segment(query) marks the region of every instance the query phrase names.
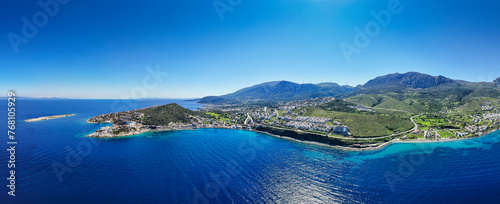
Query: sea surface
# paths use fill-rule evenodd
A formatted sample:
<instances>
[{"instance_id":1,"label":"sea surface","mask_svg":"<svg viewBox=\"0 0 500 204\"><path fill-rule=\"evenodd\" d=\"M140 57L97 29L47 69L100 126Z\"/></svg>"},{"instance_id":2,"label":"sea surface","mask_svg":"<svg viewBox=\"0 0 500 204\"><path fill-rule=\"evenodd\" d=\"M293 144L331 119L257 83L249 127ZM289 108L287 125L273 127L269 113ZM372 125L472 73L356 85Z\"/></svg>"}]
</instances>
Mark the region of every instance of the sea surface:
<instances>
[{"instance_id":1,"label":"sea surface","mask_svg":"<svg viewBox=\"0 0 500 204\"><path fill-rule=\"evenodd\" d=\"M7 165L10 155L7 151L6 100L0 112L1 133L0 152L0 174L2 181L0 192L0 203L157 203L474 203L500 203L500 131L480 138L450 142L409 144L393 144L376 151L350 152L323 146L295 141L244 130L211 129L180 131L150 132L136 136L116 139L104 139L86 138L86 135L108 124L86 124L86 120L96 115L112 112L141 108L174 102L191 109L200 107L196 102L179 100L133 100L127 101L105 100L50 100L18 99L16 109L17 115L16 142L16 197L8 196L7 179L9 175ZM27 123L25 119L43 116L73 113L77 116L51 120Z\"/></svg>"}]
</instances>

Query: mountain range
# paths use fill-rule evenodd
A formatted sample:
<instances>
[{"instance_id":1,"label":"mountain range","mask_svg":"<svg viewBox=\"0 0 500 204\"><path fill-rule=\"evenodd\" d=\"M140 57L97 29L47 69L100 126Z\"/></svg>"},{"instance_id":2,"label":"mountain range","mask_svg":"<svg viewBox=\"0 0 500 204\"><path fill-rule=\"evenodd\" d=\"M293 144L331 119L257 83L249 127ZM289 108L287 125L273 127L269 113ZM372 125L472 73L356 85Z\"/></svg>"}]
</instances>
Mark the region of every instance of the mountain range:
<instances>
[{"instance_id":1,"label":"mountain range","mask_svg":"<svg viewBox=\"0 0 500 204\"><path fill-rule=\"evenodd\" d=\"M439 101L444 100L458 102L475 97L489 97L496 98L500 97L500 77L492 82L471 82L451 79L443 76L433 76L426 74L415 72L409 72L407 73L395 73L377 77L364 84L354 87L346 85L342 86L335 83L303 84L299 84L287 81L276 81L264 83L241 89L233 93L219 96L208 96L199 100L199 103L212 104L235 103L271 102L301 100L311 98L327 96L346 99L362 95L386 95L402 102L409 99L419 100L419 97L435 99Z\"/></svg>"},{"instance_id":2,"label":"mountain range","mask_svg":"<svg viewBox=\"0 0 500 204\"><path fill-rule=\"evenodd\" d=\"M341 86L335 83L305 84L299 84L287 81L275 81L271 82L268 82L241 89L233 93L220 96L210 96L202 98L198 103L232 103L243 102L266 101L277 101L298 100L328 96L338 97L339 95L351 92L355 88L350 86Z\"/></svg>"}]
</instances>

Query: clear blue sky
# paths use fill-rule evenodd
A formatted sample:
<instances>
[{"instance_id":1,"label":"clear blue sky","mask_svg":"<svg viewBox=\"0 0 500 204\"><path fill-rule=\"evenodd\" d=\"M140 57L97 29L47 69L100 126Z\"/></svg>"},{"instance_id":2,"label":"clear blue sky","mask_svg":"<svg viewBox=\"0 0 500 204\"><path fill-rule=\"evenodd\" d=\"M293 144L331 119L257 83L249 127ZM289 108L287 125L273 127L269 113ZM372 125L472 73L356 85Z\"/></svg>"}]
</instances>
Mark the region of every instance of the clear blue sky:
<instances>
[{"instance_id":1,"label":"clear blue sky","mask_svg":"<svg viewBox=\"0 0 500 204\"><path fill-rule=\"evenodd\" d=\"M489 0L476 1L454 0L435 1L427 0L400 0L399 13L391 15L391 21L370 39L370 43L351 55L349 63L339 46L343 42L354 46L355 27L363 29L374 19L370 11L380 12L388 9L389 0L244 0L238 5L232 5L226 0L220 0L219 5L233 10L223 13L223 21L219 16L212 0L202 1L150 1L144 2L120 1L69 1L66 5L58 4L59 9L54 16L47 14L37 2L33 1L5 1L0 8L0 65L2 72L0 87L5 91L15 88L19 95L41 97L100 98L119 98L123 95L129 95L140 86L148 71L144 68L150 65L154 70L157 64L163 72L169 72L158 86L147 90L146 97L179 98L199 97L229 93L244 87L268 81L285 80L301 83L335 82L340 84L359 85L374 77L390 73L413 71L471 81L491 81L499 76L500 52L500 2ZM33 16L37 17L39 31L33 36L23 36L24 17L33 24ZM17 40L17 54L13 48L9 32L21 37L26 41Z\"/></svg>"}]
</instances>

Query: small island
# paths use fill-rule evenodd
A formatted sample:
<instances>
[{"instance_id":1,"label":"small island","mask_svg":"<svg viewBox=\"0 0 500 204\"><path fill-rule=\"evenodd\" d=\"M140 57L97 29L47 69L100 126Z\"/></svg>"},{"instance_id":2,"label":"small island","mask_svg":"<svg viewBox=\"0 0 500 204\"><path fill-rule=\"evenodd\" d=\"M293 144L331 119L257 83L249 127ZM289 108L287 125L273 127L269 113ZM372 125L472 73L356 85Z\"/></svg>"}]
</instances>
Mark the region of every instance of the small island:
<instances>
[{"instance_id":1,"label":"small island","mask_svg":"<svg viewBox=\"0 0 500 204\"><path fill-rule=\"evenodd\" d=\"M75 114L66 114L62 115L59 115L47 116L35 118L24 120L27 122L31 122L47 120L60 118L72 116L77 115Z\"/></svg>"}]
</instances>

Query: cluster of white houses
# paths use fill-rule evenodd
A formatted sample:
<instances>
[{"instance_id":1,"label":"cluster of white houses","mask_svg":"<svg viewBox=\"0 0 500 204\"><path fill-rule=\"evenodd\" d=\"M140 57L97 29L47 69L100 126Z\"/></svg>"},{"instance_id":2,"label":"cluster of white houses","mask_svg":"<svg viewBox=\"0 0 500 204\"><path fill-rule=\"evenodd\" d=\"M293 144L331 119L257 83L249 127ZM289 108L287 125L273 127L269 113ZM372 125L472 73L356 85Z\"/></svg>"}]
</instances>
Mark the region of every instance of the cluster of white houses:
<instances>
[{"instance_id":1,"label":"cluster of white houses","mask_svg":"<svg viewBox=\"0 0 500 204\"><path fill-rule=\"evenodd\" d=\"M331 118L316 117L302 116L298 116L293 119L295 121L307 122L314 123L325 123L333 121Z\"/></svg>"},{"instance_id":2,"label":"cluster of white houses","mask_svg":"<svg viewBox=\"0 0 500 204\"><path fill-rule=\"evenodd\" d=\"M349 135L349 130L347 126L344 126L337 122L334 122L334 125L326 123L334 121L330 118L316 117L302 116L298 116L294 118L287 116L277 117L278 121L277 124L285 127L303 130L318 131L327 133L331 132L335 134L340 134L345 136Z\"/></svg>"},{"instance_id":3,"label":"cluster of white houses","mask_svg":"<svg viewBox=\"0 0 500 204\"><path fill-rule=\"evenodd\" d=\"M303 130L308 130L325 132L329 132L334 126L332 125L328 125L320 123L305 122L295 121L290 121L285 124L285 127L293 128Z\"/></svg>"},{"instance_id":4,"label":"cluster of white houses","mask_svg":"<svg viewBox=\"0 0 500 204\"><path fill-rule=\"evenodd\" d=\"M468 132L473 133L485 131L487 130L489 126L487 125L475 126L477 125L470 125L465 128Z\"/></svg>"},{"instance_id":5,"label":"cluster of white houses","mask_svg":"<svg viewBox=\"0 0 500 204\"><path fill-rule=\"evenodd\" d=\"M498 108L498 106L496 104L500 105L500 102L498 101L495 102L491 101L485 101L484 105L479 106L482 108L480 109L484 111L487 110L493 110Z\"/></svg>"},{"instance_id":6,"label":"cluster of white houses","mask_svg":"<svg viewBox=\"0 0 500 204\"><path fill-rule=\"evenodd\" d=\"M489 126L490 125L479 125L481 126L474 125L470 125L466 127L465 128L466 132L455 132L455 135L459 137L466 136L470 134L473 134L481 136L483 133L484 132L488 130Z\"/></svg>"},{"instance_id":7,"label":"cluster of white houses","mask_svg":"<svg viewBox=\"0 0 500 204\"><path fill-rule=\"evenodd\" d=\"M277 105L280 107L279 109L287 111L302 107L307 107L318 106L329 102L335 99L332 97L319 97L311 99L294 101L290 102L280 103Z\"/></svg>"},{"instance_id":8,"label":"cluster of white houses","mask_svg":"<svg viewBox=\"0 0 500 204\"><path fill-rule=\"evenodd\" d=\"M484 113L483 116L483 120L487 120L491 122L491 123L500 124L500 113Z\"/></svg>"}]
</instances>

